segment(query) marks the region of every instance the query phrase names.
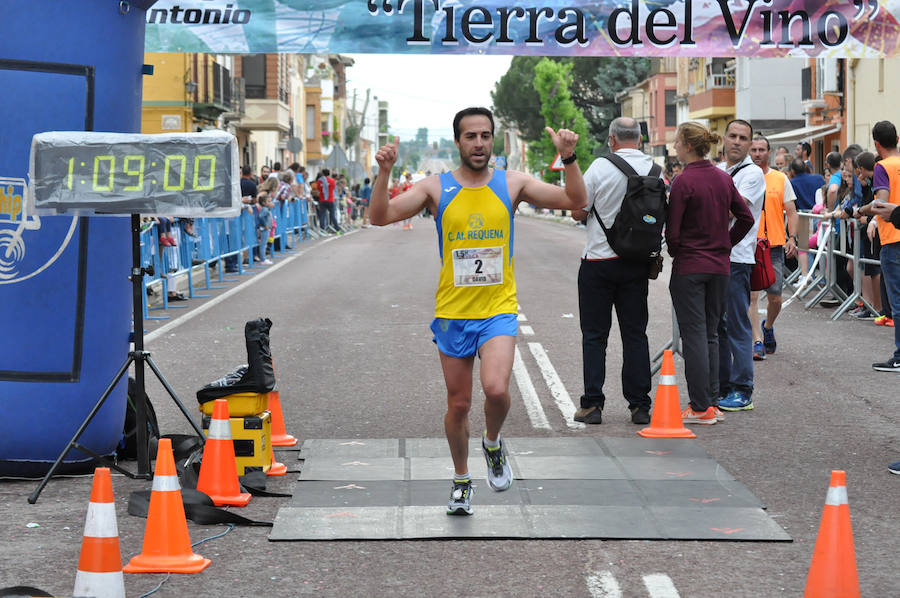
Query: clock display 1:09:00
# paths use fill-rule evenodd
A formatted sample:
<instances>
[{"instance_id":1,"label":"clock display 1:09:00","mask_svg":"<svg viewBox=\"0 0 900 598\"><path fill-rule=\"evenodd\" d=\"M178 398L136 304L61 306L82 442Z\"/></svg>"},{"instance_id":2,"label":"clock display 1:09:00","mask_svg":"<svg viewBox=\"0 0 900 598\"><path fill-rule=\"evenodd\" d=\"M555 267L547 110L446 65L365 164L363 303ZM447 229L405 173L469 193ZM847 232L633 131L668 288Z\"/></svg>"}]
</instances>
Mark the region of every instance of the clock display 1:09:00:
<instances>
[{"instance_id":1,"label":"clock display 1:09:00","mask_svg":"<svg viewBox=\"0 0 900 598\"><path fill-rule=\"evenodd\" d=\"M188 157L183 154L173 154L164 156L162 191L184 191L187 180ZM95 192L113 192L116 179L117 155L98 155L93 158L91 188ZM214 189L216 163L217 157L212 154L201 154L193 157L191 189L195 191L208 191ZM142 155L127 155L121 156L121 167L119 178L128 178L129 184L122 186L121 191L143 191L146 166L146 157ZM76 158L72 157L68 161L66 188L72 191L76 182ZM85 180L81 179L77 182L87 184ZM85 162L80 162L81 167L87 166ZM153 162L151 168L158 166ZM156 184L155 178L152 182Z\"/></svg>"}]
</instances>

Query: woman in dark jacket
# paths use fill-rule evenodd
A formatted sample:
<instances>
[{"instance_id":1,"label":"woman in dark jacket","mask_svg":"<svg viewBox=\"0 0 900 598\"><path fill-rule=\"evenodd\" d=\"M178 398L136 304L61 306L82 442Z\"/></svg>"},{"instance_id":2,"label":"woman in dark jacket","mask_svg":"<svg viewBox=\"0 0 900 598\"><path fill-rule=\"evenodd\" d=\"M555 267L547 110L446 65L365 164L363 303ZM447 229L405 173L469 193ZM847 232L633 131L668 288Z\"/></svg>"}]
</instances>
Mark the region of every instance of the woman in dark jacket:
<instances>
[{"instance_id":1,"label":"woman in dark jacket","mask_svg":"<svg viewBox=\"0 0 900 598\"><path fill-rule=\"evenodd\" d=\"M717 408L719 351L717 329L723 313L730 271L730 249L740 241L753 226L754 219L745 201L738 192L731 177L706 159L711 144L717 144L721 137L698 124L689 122L678 126L674 146L678 159L686 166L672 184L666 230L667 248L674 261L669 288L680 331L690 404L682 413L683 423L714 424L721 415ZM732 217L735 223L729 228Z\"/></svg>"}]
</instances>

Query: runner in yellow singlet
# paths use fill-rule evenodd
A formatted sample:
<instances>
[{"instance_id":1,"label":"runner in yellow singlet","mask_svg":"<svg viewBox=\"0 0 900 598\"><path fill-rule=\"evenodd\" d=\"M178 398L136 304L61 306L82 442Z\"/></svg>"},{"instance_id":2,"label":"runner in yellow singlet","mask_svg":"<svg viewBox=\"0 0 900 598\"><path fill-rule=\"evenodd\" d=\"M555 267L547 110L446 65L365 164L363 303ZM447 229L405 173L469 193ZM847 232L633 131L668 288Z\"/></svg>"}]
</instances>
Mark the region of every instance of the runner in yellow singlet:
<instances>
[{"instance_id":1,"label":"runner in yellow singlet","mask_svg":"<svg viewBox=\"0 0 900 598\"><path fill-rule=\"evenodd\" d=\"M456 114L452 124L462 166L451 172L427 177L389 201L388 186L398 151L399 138L379 149L375 156L379 167L370 202L370 220L373 225L385 225L409 218L427 207L435 217L442 266L436 296L435 318L431 326L438 349L447 390L447 408L444 423L455 471L447 513L453 515L471 515L470 501L473 489L467 463L474 356L481 358L481 383L486 399L484 408L486 428L481 438L488 469L487 482L496 492L508 489L514 480L499 433L510 406L509 385L518 326L514 262L514 215L520 200L544 208L574 210L586 205L586 190L574 152L578 137L573 131L546 129L565 164L566 188L550 185L520 172L489 169L495 126L491 112L484 108L468 108Z\"/></svg>"}]
</instances>

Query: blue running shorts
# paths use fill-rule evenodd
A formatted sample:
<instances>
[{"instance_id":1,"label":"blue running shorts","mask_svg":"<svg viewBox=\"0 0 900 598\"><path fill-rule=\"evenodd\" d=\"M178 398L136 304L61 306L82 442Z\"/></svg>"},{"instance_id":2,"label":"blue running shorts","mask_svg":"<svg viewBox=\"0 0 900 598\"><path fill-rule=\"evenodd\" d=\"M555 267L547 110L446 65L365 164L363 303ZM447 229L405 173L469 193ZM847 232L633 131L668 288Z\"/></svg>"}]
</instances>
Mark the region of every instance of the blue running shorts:
<instances>
[{"instance_id":1,"label":"blue running shorts","mask_svg":"<svg viewBox=\"0 0 900 598\"><path fill-rule=\"evenodd\" d=\"M430 327L434 335L433 340L437 345L440 352L451 357L460 358L475 356L486 341L497 336L517 336L518 329L517 314L499 314L486 319L457 319L435 318Z\"/></svg>"}]
</instances>

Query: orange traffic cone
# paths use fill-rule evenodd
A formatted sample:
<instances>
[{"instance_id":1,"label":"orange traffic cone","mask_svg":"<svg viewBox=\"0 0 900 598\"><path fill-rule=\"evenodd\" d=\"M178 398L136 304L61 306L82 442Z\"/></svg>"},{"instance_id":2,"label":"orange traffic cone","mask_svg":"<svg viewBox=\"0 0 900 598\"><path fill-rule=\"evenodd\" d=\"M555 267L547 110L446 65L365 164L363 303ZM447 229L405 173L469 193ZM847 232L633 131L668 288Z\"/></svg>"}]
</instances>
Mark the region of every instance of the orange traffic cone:
<instances>
[{"instance_id":1,"label":"orange traffic cone","mask_svg":"<svg viewBox=\"0 0 900 598\"><path fill-rule=\"evenodd\" d=\"M671 350L665 350L663 360L657 392L655 397L650 426L637 432L641 436L647 438L696 438L696 435L685 427L682 420L680 402L675 374L673 354Z\"/></svg>"},{"instance_id":2,"label":"orange traffic cone","mask_svg":"<svg viewBox=\"0 0 900 598\"><path fill-rule=\"evenodd\" d=\"M158 443L157 457L143 545L142 553L132 558L122 571L129 573L198 573L210 565L210 560L192 552L179 483L172 450L171 439L161 438Z\"/></svg>"},{"instance_id":3,"label":"orange traffic cone","mask_svg":"<svg viewBox=\"0 0 900 598\"><path fill-rule=\"evenodd\" d=\"M270 454L271 463L270 467L266 472L266 476L282 476L287 474L287 468L285 464L277 461L275 457L274 448L274 443L270 441L267 445L267 449ZM270 408L271 406L271 392L270 394ZM271 413L269 417L272 417Z\"/></svg>"},{"instance_id":4,"label":"orange traffic cone","mask_svg":"<svg viewBox=\"0 0 900 598\"><path fill-rule=\"evenodd\" d=\"M270 468L266 472L266 476L281 476L286 475L287 471L286 464L276 461L273 450L271 460L271 464Z\"/></svg>"},{"instance_id":5,"label":"orange traffic cone","mask_svg":"<svg viewBox=\"0 0 900 598\"><path fill-rule=\"evenodd\" d=\"M206 494L211 498L216 506L246 506L251 499L250 493L242 493L237 473L237 466L229 416L228 403L227 399L216 399L205 445L197 485L197 490Z\"/></svg>"},{"instance_id":6,"label":"orange traffic cone","mask_svg":"<svg viewBox=\"0 0 900 598\"><path fill-rule=\"evenodd\" d=\"M91 495L84 528L82 547L73 592L73 596L93 596L99 598L125 598L125 593L115 508L110 469L102 467L95 469Z\"/></svg>"},{"instance_id":7,"label":"orange traffic cone","mask_svg":"<svg viewBox=\"0 0 900 598\"><path fill-rule=\"evenodd\" d=\"M804 598L858 598L860 593L847 492L845 471L833 470L808 575L804 594Z\"/></svg>"},{"instance_id":8,"label":"orange traffic cone","mask_svg":"<svg viewBox=\"0 0 900 598\"><path fill-rule=\"evenodd\" d=\"M293 436L287 434L280 399L279 391L275 390L270 392L268 398L268 409L271 413L272 447L282 447L295 446L299 440Z\"/></svg>"}]
</instances>

